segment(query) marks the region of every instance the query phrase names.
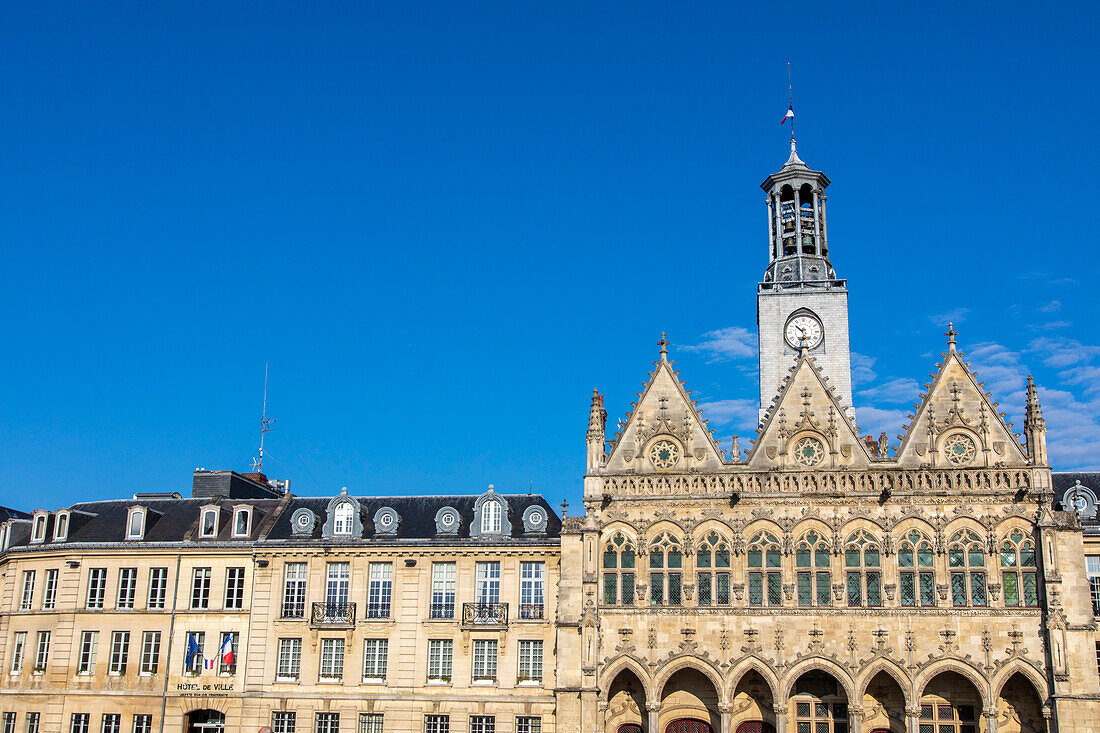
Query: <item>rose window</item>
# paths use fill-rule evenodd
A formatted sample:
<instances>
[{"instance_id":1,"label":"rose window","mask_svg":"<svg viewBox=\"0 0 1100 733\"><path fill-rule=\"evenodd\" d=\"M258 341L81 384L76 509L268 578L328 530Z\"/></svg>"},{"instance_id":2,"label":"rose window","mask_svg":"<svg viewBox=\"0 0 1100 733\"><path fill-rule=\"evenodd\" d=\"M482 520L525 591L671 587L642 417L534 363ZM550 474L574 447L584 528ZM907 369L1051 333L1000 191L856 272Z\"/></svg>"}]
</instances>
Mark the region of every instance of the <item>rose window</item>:
<instances>
[{"instance_id":1,"label":"rose window","mask_svg":"<svg viewBox=\"0 0 1100 733\"><path fill-rule=\"evenodd\" d=\"M821 441L813 437L803 437L797 441L794 450L794 457L797 462L804 466L813 466L819 464L825 453L825 448Z\"/></svg>"},{"instance_id":2,"label":"rose window","mask_svg":"<svg viewBox=\"0 0 1100 733\"><path fill-rule=\"evenodd\" d=\"M655 467L659 469L669 469L674 467L678 463L680 452L679 447L674 443L668 440L660 440L652 445L649 450L649 457Z\"/></svg>"},{"instance_id":3,"label":"rose window","mask_svg":"<svg viewBox=\"0 0 1100 733\"><path fill-rule=\"evenodd\" d=\"M950 436L944 441L943 450L948 460L955 464L963 464L968 463L976 456L976 447L974 442L969 436L962 434L955 434Z\"/></svg>"}]
</instances>

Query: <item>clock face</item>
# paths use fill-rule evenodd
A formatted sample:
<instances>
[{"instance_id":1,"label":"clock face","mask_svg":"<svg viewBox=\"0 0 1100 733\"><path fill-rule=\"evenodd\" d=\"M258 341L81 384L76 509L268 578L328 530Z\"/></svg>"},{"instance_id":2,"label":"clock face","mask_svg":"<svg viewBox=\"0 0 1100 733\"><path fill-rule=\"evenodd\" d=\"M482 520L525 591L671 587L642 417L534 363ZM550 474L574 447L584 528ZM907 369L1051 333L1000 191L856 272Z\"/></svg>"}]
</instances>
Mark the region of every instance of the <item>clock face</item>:
<instances>
[{"instance_id":1,"label":"clock face","mask_svg":"<svg viewBox=\"0 0 1100 733\"><path fill-rule=\"evenodd\" d=\"M820 321L812 315L802 314L791 318L787 323L784 333L787 343L794 348L799 348L803 341L808 349L816 348L821 342L823 333Z\"/></svg>"}]
</instances>

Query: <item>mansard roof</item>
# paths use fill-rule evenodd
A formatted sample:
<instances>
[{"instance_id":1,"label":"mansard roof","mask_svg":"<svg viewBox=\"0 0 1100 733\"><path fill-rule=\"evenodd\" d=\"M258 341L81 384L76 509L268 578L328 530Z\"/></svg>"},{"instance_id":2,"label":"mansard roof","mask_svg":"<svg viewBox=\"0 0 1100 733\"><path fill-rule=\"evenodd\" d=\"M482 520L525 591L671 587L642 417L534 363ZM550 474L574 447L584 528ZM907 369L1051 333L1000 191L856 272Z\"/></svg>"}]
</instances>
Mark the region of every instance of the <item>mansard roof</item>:
<instances>
[{"instance_id":1,"label":"mansard roof","mask_svg":"<svg viewBox=\"0 0 1100 733\"><path fill-rule=\"evenodd\" d=\"M278 499L207 497L190 498L138 496L132 499L81 502L57 511L68 511L70 517L67 537L63 540L52 540L57 512L48 512L46 541L30 545L32 520L19 518L8 521L12 530L8 548L24 546L43 550L94 545L128 546L156 544L220 545L249 545L270 543L350 543L368 541L470 541L470 529L477 495L401 496L351 496L359 504L363 530L362 535L337 539L323 539L321 529L333 497L301 497L288 494ZM540 494L511 495L494 493L493 497L506 504L512 533L485 539L490 542L555 540L560 536L561 520ZM141 540L126 540L128 515L134 506L146 509L145 531ZM214 506L220 513L217 536L199 539L198 531L202 510ZM397 532L379 532L374 525L376 513L384 507L396 511L400 519ZM249 536L233 536L233 515L235 508L250 507L253 513ZM308 509L317 519L308 534L294 534L290 519L298 509ZM456 533L438 532L437 515L448 506L459 514L460 524ZM545 518L545 531L525 531L524 517L533 507L540 507Z\"/></svg>"},{"instance_id":2,"label":"mansard roof","mask_svg":"<svg viewBox=\"0 0 1100 733\"><path fill-rule=\"evenodd\" d=\"M1064 511L1074 511L1078 513L1088 535L1100 535L1100 512L1097 507L1100 503L1100 472L1052 472L1053 496L1053 508ZM1080 508L1072 505L1072 498L1066 494L1078 494L1084 499Z\"/></svg>"}]
</instances>

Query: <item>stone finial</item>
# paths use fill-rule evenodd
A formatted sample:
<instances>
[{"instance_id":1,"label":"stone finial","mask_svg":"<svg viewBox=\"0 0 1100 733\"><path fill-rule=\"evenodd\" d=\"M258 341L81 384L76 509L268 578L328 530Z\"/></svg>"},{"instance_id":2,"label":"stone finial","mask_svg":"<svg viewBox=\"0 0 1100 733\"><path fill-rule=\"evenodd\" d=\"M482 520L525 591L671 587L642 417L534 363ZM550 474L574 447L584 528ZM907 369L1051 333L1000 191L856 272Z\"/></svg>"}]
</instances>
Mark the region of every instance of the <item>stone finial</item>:
<instances>
[{"instance_id":1,"label":"stone finial","mask_svg":"<svg viewBox=\"0 0 1100 733\"><path fill-rule=\"evenodd\" d=\"M590 443L594 442L602 444L605 438L605 434L607 413L604 407L604 403L603 396L594 388L592 394L589 421L587 433L587 439Z\"/></svg>"},{"instance_id":2,"label":"stone finial","mask_svg":"<svg viewBox=\"0 0 1100 733\"><path fill-rule=\"evenodd\" d=\"M562 513L561 518L563 520L567 518L567 514L568 502L567 500L563 500L562 505Z\"/></svg>"},{"instance_id":3,"label":"stone finial","mask_svg":"<svg viewBox=\"0 0 1100 733\"><path fill-rule=\"evenodd\" d=\"M959 333L953 328L953 323L949 322L949 327L945 334L948 338L949 353L955 353L957 349L956 337Z\"/></svg>"},{"instance_id":4,"label":"stone finial","mask_svg":"<svg viewBox=\"0 0 1100 733\"><path fill-rule=\"evenodd\" d=\"M670 343L666 338L665 332L662 332L660 341L658 342L660 357L662 362L667 362L667 348Z\"/></svg>"}]
</instances>

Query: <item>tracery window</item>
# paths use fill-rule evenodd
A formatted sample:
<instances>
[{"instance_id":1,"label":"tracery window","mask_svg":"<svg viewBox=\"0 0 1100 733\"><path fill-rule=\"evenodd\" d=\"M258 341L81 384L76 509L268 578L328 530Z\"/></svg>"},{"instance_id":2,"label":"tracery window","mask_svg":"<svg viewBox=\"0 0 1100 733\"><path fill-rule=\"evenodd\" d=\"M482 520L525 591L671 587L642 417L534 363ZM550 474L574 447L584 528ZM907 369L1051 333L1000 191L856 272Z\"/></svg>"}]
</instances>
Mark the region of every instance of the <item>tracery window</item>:
<instances>
[{"instance_id":1,"label":"tracery window","mask_svg":"<svg viewBox=\"0 0 1100 733\"><path fill-rule=\"evenodd\" d=\"M987 606L985 560L985 549L981 538L974 532L968 529L963 529L956 533L950 540L948 551L948 564L950 571L951 597L954 606Z\"/></svg>"},{"instance_id":2,"label":"tracery window","mask_svg":"<svg viewBox=\"0 0 1100 733\"><path fill-rule=\"evenodd\" d=\"M621 533L617 533L605 547L603 562L604 574L604 603L608 605L634 605L635 564L635 551L631 544Z\"/></svg>"},{"instance_id":3,"label":"tracery window","mask_svg":"<svg viewBox=\"0 0 1100 733\"><path fill-rule=\"evenodd\" d=\"M846 587L849 606L881 606L881 554L876 540L866 530L860 530L847 539L845 551Z\"/></svg>"},{"instance_id":4,"label":"tracery window","mask_svg":"<svg viewBox=\"0 0 1100 733\"><path fill-rule=\"evenodd\" d=\"M1037 574L1035 544L1018 529L1012 532L1001 545L1000 560L1005 606L1015 606L1022 605L1032 607L1038 606Z\"/></svg>"},{"instance_id":5,"label":"tracery window","mask_svg":"<svg viewBox=\"0 0 1100 733\"><path fill-rule=\"evenodd\" d=\"M915 607L932 607L936 606L935 589L935 574L933 568L933 549L929 541L916 531L911 531L899 545L898 560L900 571L900 598L902 606Z\"/></svg>"},{"instance_id":6,"label":"tracery window","mask_svg":"<svg viewBox=\"0 0 1100 733\"><path fill-rule=\"evenodd\" d=\"M651 543L649 555L650 577L650 605L668 605L677 606L681 604L682 566L682 556L678 540L667 533L662 533Z\"/></svg>"},{"instance_id":7,"label":"tracery window","mask_svg":"<svg viewBox=\"0 0 1100 733\"><path fill-rule=\"evenodd\" d=\"M754 537L750 544L747 554L749 597L749 603L753 606L777 606L782 604L782 582L780 545L775 536L768 532L762 531Z\"/></svg>"},{"instance_id":8,"label":"tracery window","mask_svg":"<svg viewBox=\"0 0 1100 733\"><path fill-rule=\"evenodd\" d=\"M805 537L796 549L797 586L798 606L830 606L830 587L831 583L830 564L830 550L824 539L812 530Z\"/></svg>"},{"instance_id":9,"label":"tracery window","mask_svg":"<svg viewBox=\"0 0 1100 733\"><path fill-rule=\"evenodd\" d=\"M728 605L730 601L730 550L726 542L716 532L711 532L703 541L698 550L696 556L698 595L698 606L720 605Z\"/></svg>"}]
</instances>

